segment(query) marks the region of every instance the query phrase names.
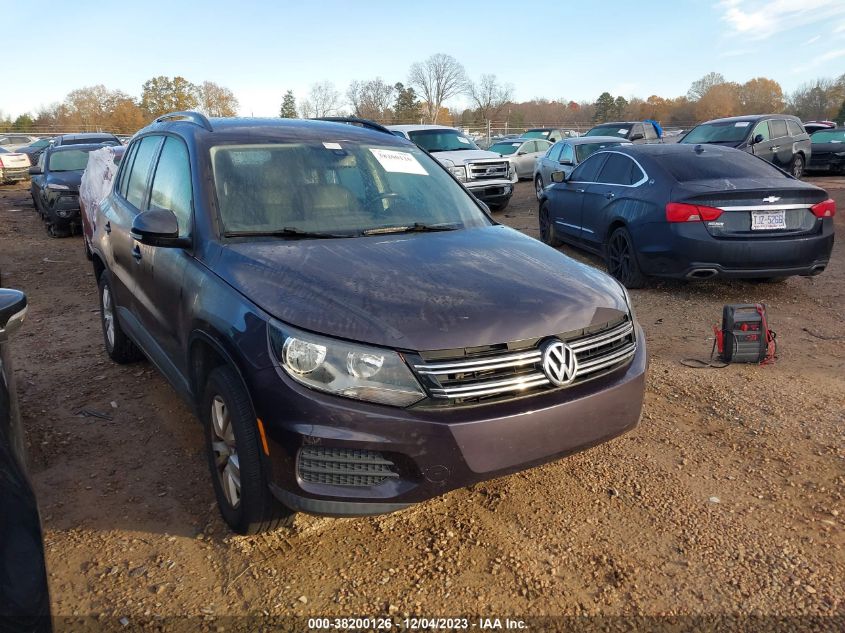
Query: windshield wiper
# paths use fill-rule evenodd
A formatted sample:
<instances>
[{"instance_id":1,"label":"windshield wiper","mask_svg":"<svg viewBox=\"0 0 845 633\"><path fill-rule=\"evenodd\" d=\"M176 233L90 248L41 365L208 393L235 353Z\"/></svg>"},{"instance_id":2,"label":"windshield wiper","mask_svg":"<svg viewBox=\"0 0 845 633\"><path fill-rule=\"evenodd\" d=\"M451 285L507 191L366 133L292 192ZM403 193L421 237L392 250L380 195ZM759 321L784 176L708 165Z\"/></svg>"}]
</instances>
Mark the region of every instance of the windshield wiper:
<instances>
[{"instance_id":1,"label":"windshield wiper","mask_svg":"<svg viewBox=\"0 0 845 633\"><path fill-rule=\"evenodd\" d=\"M273 230L247 231L228 231L223 233L224 237L287 237L309 239L323 239L346 238L354 237L354 234L336 234L321 232L315 232L305 231L290 227L286 227L281 229Z\"/></svg>"},{"instance_id":2,"label":"windshield wiper","mask_svg":"<svg viewBox=\"0 0 845 633\"><path fill-rule=\"evenodd\" d=\"M436 232L456 230L460 227L455 223L427 224L419 223L415 223L411 225L386 226L373 228L362 231L362 235L366 236L382 234L404 233L413 232Z\"/></svg>"}]
</instances>

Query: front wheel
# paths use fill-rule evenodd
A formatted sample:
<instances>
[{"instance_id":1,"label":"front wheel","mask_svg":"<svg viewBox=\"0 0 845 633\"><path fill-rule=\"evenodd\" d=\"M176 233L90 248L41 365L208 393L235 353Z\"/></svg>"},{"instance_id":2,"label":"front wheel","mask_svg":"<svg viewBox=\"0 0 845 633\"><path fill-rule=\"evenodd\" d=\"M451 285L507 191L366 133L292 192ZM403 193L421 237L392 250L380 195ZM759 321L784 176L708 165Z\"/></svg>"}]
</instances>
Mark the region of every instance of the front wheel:
<instances>
[{"instance_id":1,"label":"front wheel","mask_svg":"<svg viewBox=\"0 0 845 633\"><path fill-rule=\"evenodd\" d=\"M805 164L803 156L800 154L796 154L794 157L790 166L790 171L791 175L797 179L799 179L804 175Z\"/></svg>"},{"instance_id":2,"label":"front wheel","mask_svg":"<svg viewBox=\"0 0 845 633\"><path fill-rule=\"evenodd\" d=\"M535 191L537 199L539 200L543 194L545 186L543 180L542 175L538 174L535 179Z\"/></svg>"},{"instance_id":3,"label":"front wheel","mask_svg":"<svg viewBox=\"0 0 845 633\"><path fill-rule=\"evenodd\" d=\"M509 199L502 202L493 204L493 203L489 204L490 211L501 211L505 209L508 205L510 200Z\"/></svg>"},{"instance_id":4,"label":"front wheel","mask_svg":"<svg viewBox=\"0 0 845 633\"><path fill-rule=\"evenodd\" d=\"M263 462L256 418L249 396L238 374L230 366L222 366L213 370L209 376L201 404L201 409L205 430L207 454L216 498L222 517L232 530L240 534L255 534L272 530L290 524L294 513L283 506L272 494L269 488L268 466Z\"/></svg>"},{"instance_id":5,"label":"front wheel","mask_svg":"<svg viewBox=\"0 0 845 633\"><path fill-rule=\"evenodd\" d=\"M100 277L99 282L100 308L101 320L105 346L107 353L112 360L119 364L129 364L142 359L143 355L138 348L123 331L117 317L117 307L114 300L114 296L109 282L107 273L103 272Z\"/></svg>"},{"instance_id":6,"label":"front wheel","mask_svg":"<svg viewBox=\"0 0 845 633\"><path fill-rule=\"evenodd\" d=\"M551 246L556 247L562 246L563 242L556 237L554 226L552 221L548 203L544 203L540 209L539 216L539 226L541 241Z\"/></svg>"},{"instance_id":7,"label":"front wheel","mask_svg":"<svg viewBox=\"0 0 845 633\"><path fill-rule=\"evenodd\" d=\"M606 248L606 263L609 273L627 288L631 289L642 288L645 284L646 279L642 272L638 263L632 238L625 227L618 227L611 235Z\"/></svg>"}]
</instances>

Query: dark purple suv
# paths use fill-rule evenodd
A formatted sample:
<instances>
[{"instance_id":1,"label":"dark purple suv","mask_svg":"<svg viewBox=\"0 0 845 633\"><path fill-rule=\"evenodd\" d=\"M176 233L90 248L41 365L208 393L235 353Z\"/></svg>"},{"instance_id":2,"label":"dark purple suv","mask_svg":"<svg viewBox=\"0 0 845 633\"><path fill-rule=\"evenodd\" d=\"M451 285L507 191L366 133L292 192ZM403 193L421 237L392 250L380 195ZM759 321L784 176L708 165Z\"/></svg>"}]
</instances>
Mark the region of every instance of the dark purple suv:
<instances>
[{"instance_id":1,"label":"dark purple suv","mask_svg":"<svg viewBox=\"0 0 845 633\"><path fill-rule=\"evenodd\" d=\"M637 425L643 401L646 348L625 290L615 280L491 219L484 208L430 155L375 124L315 121L208 119L193 112L164 116L133 137L110 194L93 221L93 262L99 284L106 349L115 362L131 362L145 354L197 411L205 425L208 457L220 510L231 528L244 534L279 526L294 510L329 515L363 515L393 511L468 484L540 464L609 439Z\"/></svg>"}]
</instances>

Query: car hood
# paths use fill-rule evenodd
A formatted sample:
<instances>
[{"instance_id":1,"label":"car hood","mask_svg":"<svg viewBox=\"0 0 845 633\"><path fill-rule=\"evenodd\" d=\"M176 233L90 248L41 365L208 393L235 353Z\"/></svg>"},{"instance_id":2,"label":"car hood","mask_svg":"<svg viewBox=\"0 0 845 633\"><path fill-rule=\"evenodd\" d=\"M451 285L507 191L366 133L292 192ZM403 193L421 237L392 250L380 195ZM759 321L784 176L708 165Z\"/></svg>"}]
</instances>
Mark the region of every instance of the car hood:
<instances>
[{"instance_id":1,"label":"car hood","mask_svg":"<svg viewBox=\"0 0 845 633\"><path fill-rule=\"evenodd\" d=\"M618 283L602 272L575 261L536 240L507 227L493 226L484 228L421 234L406 234L330 240L265 240L234 243L223 247L214 268L230 284L271 315L291 325L327 335L394 348L419 351L480 346L537 338L606 323L628 312L626 300Z\"/></svg>"},{"instance_id":2,"label":"car hood","mask_svg":"<svg viewBox=\"0 0 845 633\"><path fill-rule=\"evenodd\" d=\"M483 150L460 150L458 151L445 151L432 153L432 155L441 162L450 161L456 165L461 165L470 161L487 160L502 160L503 157L499 154L494 152Z\"/></svg>"},{"instance_id":3,"label":"car hood","mask_svg":"<svg viewBox=\"0 0 845 633\"><path fill-rule=\"evenodd\" d=\"M51 172L47 175L46 182L48 184L59 184L67 186L72 190L78 191L81 181L83 171L69 171L67 172Z\"/></svg>"}]
</instances>

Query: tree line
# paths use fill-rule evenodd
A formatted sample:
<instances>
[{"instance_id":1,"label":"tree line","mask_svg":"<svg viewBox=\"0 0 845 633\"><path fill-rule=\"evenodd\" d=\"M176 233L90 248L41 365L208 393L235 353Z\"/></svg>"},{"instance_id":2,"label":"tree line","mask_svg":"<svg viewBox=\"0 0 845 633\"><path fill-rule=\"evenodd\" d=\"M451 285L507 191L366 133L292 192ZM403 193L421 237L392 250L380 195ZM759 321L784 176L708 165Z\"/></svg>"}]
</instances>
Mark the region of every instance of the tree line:
<instances>
[{"instance_id":1,"label":"tree line","mask_svg":"<svg viewBox=\"0 0 845 633\"><path fill-rule=\"evenodd\" d=\"M316 82L300 100L290 89L283 94L278 116L303 118L350 115L388 123L442 123L464 126L506 125L515 128L528 124L583 124L620 120L654 119L665 125L687 126L706 119L753 113L791 113L805 120L834 120L845 124L845 72L837 78L820 78L804 84L788 95L775 80L761 76L742 83L727 81L723 75L714 71L693 82L685 95L674 97L651 95L646 98L601 93L595 101L537 98L522 102L513 101L514 88L491 74L482 75L475 81L470 79L461 63L452 56L440 53L411 65L405 83L377 78L352 81L343 94L329 81ZM232 91L209 80L196 85L183 77L158 76L144 82L139 99L100 84L71 91L63 101L11 120L0 115L0 129L51 131L76 129L85 130L99 129L130 133L146 125L153 118L174 110L197 110L209 116L236 116L239 104ZM463 95L471 105L466 108L448 108L446 104Z\"/></svg>"}]
</instances>

